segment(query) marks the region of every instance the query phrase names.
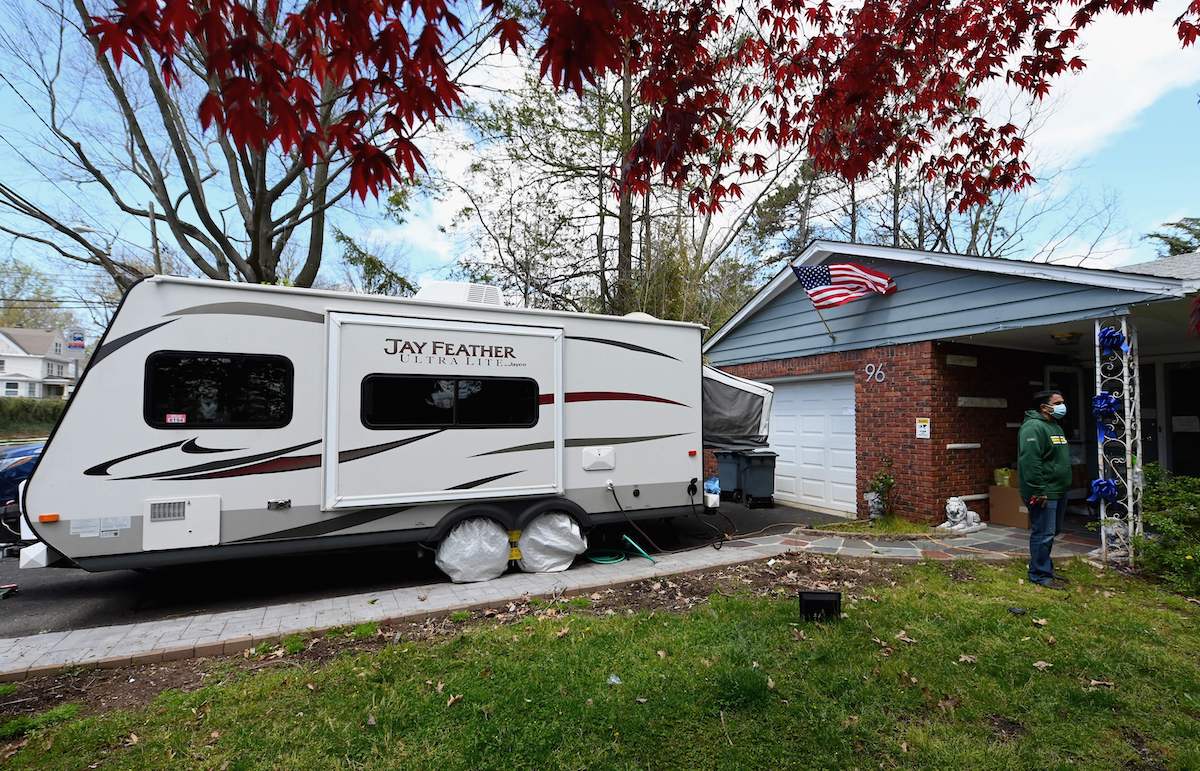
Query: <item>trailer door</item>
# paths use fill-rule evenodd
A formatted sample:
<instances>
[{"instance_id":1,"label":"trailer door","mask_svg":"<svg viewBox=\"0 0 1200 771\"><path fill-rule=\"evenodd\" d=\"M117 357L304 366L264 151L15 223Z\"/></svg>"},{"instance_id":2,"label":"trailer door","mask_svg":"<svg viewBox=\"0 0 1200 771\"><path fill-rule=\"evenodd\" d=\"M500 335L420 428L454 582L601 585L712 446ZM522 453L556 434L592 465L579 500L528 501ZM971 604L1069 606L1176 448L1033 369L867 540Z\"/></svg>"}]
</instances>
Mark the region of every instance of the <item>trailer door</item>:
<instances>
[{"instance_id":1,"label":"trailer door","mask_svg":"<svg viewBox=\"0 0 1200 771\"><path fill-rule=\"evenodd\" d=\"M562 329L330 312L328 328L326 406L323 457L325 509L551 494L563 492L562 469Z\"/></svg>"}]
</instances>

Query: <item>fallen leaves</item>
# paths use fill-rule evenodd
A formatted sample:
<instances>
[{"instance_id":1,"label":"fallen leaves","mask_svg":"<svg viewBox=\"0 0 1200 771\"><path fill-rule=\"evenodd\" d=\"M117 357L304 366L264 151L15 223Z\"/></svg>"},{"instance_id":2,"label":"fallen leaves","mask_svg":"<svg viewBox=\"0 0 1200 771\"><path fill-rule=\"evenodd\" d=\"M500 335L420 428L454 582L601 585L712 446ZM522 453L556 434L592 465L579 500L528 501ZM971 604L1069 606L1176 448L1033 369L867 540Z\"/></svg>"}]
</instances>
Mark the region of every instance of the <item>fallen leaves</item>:
<instances>
[{"instance_id":1,"label":"fallen leaves","mask_svg":"<svg viewBox=\"0 0 1200 771\"><path fill-rule=\"evenodd\" d=\"M446 707L450 707L459 702L463 699L463 694L454 694L447 700Z\"/></svg>"},{"instance_id":2,"label":"fallen leaves","mask_svg":"<svg viewBox=\"0 0 1200 771\"><path fill-rule=\"evenodd\" d=\"M807 636L803 630L798 628L792 628L791 633L794 640L798 642L808 640Z\"/></svg>"},{"instance_id":3,"label":"fallen leaves","mask_svg":"<svg viewBox=\"0 0 1200 771\"><path fill-rule=\"evenodd\" d=\"M776 686L775 681L769 675L767 678L767 686L768 690L774 690Z\"/></svg>"},{"instance_id":4,"label":"fallen leaves","mask_svg":"<svg viewBox=\"0 0 1200 771\"><path fill-rule=\"evenodd\" d=\"M635 697L635 702L639 704L644 704L649 700L643 697Z\"/></svg>"},{"instance_id":5,"label":"fallen leaves","mask_svg":"<svg viewBox=\"0 0 1200 771\"><path fill-rule=\"evenodd\" d=\"M1089 689L1106 688L1114 688L1115 684L1110 681L1091 679L1089 679Z\"/></svg>"},{"instance_id":6,"label":"fallen leaves","mask_svg":"<svg viewBox=\"0 0 1200 771\"><path fill-rule=\"evenodd\" d=\"M556 632L556 637L560 639L564 637L570 633L570 626L567 627L563 627Z\"/></svg>"},{"instance_id":7,"label":"fallen leaves","mask_svg":"<svg viewBox=\"0 0 1200 771\"><path fill-rule=\"evenodd\" d=\"M21 749L28 744L29 738L27 737L18 741L0 748L0 761L5 761L12 757Z\"/></svg>"},{"instance_id":8,"label":"fallen leaves","mask_svg":"<svg viewBox=\"0 0 1200 771\"><path fill-rule=\"evenodd\" d=\"M1045 671L1053 666L1052 664L1043 660L1035 661L1032 666L1040 671Z\"/></svg>"},{"instance_id":9,"label":"fallen leaves","mask_svg":"<svg viewBox=\"0 0 1200 771\"><path fill-rule=\"evenodd\" d=\"M1032 621L1033 624L1040 627L1044 627L1048 624L1048 620L1044 618L1033 618Z\"/></svg>"},{"instance_id":10,"label":"fallen leaves","mask_svg":"<svg viewBox=\"0 0 1200 771\"><path fill-rule=\"evenodd\" d=\"M960 663L964 663L973 664L977 663L977 658L975 655L967 654L960 654L958 661Z\"/></svg>"},{"instance_id":11,"label":"fallen leaves","mask_svg":"<svg viewBox=\"0 0 1200 771\"><path fill-rule=\"evenodd\" d=\"M906 630L901 630L895 635L895 639L896 639L909 644L917 644L917 640L913 639L907 634Z\"/></svg>"},{"instance_id":12,"label":"fallen leaves","mask_svg":"<svg viewBox=\"0 0 1200 771\"><path fill-rule=\"evenodd\" d=\"M140 740L136 733L132 733L123 741L123 745L127 747L131 747L137 745Z\"/></svg>"},{"instance_id":13,"label":"fallen leaves","mask_svg":"<svg viewBox=\"0 0 1200 771\"><path fill-rule=\"evenodd\" d=\"M376 716L372 714L369 714L366 723L369 726L377 726L377 721Z\"/></svg>"}]
</instances>

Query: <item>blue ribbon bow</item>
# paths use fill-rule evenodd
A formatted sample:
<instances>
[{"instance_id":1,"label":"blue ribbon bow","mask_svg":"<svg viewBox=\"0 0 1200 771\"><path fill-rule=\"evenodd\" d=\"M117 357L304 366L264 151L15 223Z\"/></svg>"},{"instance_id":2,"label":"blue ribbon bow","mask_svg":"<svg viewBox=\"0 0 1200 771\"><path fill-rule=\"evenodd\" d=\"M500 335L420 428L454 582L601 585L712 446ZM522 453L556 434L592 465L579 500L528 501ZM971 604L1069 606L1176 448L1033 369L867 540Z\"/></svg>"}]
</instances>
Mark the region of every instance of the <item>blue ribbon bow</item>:
<instances>
[{"instance_id":1,"label":"blue ribbon bow","mask_svg":"<svg viewBox=\"0 0 1200 771\"><path fill-rule=\"evenodd\" d=\"M1103 326L1098 333L1098 342L1102 355L1111 355L1115 354L1119 351L1129 353L1130 347L1123 334L1116 328L1109 326Z\"/></svg>"},{"instance_id":2,"label":"blue ribbon bow","mask_svg":"<svg viewBox=\"0 0 1200 771\"><path fill-rule=\"evenodd\" d=\"M1091 486L1091 495L1086 499L1090 502L1095 503L1101 500L1111 504L1117 500L1119 495L1119 491L1115 482L1109 479L1100 478L1092 481Z\"/></svg>"},{"instance_id":3,"label":"blue ribbon bow","mask_svg":"<svg viewBox=\"0 0 1200 771\"><path fill-rule=\"evenodd\" d=\"M1098 443L1102 444L1108 439L1116 439L1116 433L1107 421L1116 416L1120 408L1120 400L1106 391L1102 391L1093 397L1092 405L1093 414L1096 422L1097 438Z\"/></svg>"}]
</instances>

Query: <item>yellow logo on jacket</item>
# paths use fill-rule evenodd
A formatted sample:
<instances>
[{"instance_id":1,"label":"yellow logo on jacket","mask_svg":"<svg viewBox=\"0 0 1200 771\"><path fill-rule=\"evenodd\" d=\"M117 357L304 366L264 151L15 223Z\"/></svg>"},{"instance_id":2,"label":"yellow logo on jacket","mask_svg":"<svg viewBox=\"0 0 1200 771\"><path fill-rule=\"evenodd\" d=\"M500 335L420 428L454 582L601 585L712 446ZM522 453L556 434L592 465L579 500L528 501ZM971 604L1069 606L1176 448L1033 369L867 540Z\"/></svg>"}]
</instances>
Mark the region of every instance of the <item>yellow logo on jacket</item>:
<instances>
[{"instance_id":1,"label":"yellow logo on jacket","mask_svg":"<svg viewBox=\"0 0 1200 771\"><path fill-rule=\"evenodd\" d=\"M1059 436L1055 435L1051 437L1052 443L1058 445L1065 445L1069 443L1065 436Z\"/></svg>"}]
</instances>

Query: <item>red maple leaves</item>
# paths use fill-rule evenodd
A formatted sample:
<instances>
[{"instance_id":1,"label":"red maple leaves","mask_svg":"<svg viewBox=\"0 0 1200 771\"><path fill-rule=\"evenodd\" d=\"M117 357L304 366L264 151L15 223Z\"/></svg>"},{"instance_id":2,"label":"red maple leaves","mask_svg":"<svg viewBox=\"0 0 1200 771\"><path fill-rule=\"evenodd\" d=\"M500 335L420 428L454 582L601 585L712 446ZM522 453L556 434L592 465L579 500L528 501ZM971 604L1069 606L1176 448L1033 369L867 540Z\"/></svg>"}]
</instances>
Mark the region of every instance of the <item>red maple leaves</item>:
<instances>
[{"instance_id":1,"label":"red maple leaves","mask_svg":"<svg viewBox=\"0 0 1200 771\"><path fill-rule=\"evenodd\" d=\"M854 180L878 163L916 163L960 192L960 207L981 203L996 191L1031 183L1021 132L1011 124L994 125L982 114L975 95L986 82L1002 78L1037 98L1046 95L1056 77L1085 66L1076 49L1079 33L1103 13L1129 15L1153 9L1157 0L872 0L836 5L828 0L756 0L751 10L699 0L539 0L536 30L511 17L501 0L482 0L482 10L501 49L516 51L535 35L541 74L558 87L578 92L601 77L630 66L650 115L620 170L622 181L641 191L655 175L688 190L693 206L719 208L722 199L742 195L736 177L762 175L770 150L801 146L814 166ZM184 51L199 58L210 90L197 106L201 123L225 131L236 145L257 150L274 145L311 163L338 153L350 159L352 192L363 198L377 194L425 164L413 138L418 129L450 114L462 99L446 61L446 36L462 34L463 25L446 0L309 0L284 13L278 0L115 0L108 15L94 18L89 32L113 63L153 56L166 86L176 85L177 60ZM1200 0L1194 0L1174 24L1183 47L1200 40ZM337 113L328 108L338 99L352 106ZM935 135L950 139L934 148Z\"/></svg>"}]
</instances>

